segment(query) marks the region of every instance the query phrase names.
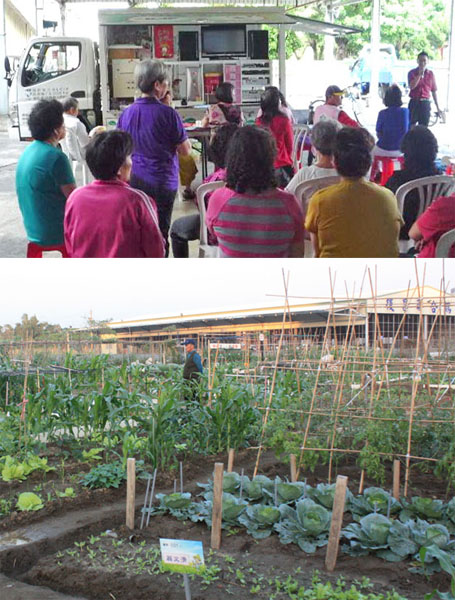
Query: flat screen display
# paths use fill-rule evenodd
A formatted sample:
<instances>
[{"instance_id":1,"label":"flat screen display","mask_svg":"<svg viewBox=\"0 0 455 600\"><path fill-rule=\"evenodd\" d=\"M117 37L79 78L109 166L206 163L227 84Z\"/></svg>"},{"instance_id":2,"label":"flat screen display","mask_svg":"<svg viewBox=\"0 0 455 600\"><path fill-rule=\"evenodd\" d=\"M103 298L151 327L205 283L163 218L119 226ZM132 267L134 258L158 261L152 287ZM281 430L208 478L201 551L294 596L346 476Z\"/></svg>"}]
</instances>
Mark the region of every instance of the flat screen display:
<instances>
[{"instance_id":1,"label":"flat screen display","mask_svg":"<svg viewBox=\"0 0 455 600\"><path fill-rule=\"evenodd\" d=\"M219 25L215 26L204 26L201 31L202 35L202 56L208 57L211 56L246 56L246 27L241 25Z\"/></svg>"}]
</instances>

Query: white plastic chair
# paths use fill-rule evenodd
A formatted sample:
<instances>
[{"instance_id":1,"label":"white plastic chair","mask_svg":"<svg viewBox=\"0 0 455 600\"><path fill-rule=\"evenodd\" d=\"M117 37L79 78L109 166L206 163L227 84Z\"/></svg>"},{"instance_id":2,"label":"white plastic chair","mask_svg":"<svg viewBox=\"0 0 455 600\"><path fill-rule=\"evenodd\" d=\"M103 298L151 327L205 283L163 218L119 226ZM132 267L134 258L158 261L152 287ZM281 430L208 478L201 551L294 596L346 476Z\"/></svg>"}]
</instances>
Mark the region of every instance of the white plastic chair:
<instances>
[{"instance_id":1,"label":"white plastic chair","mask_svg":"<svg viewBox=\"0 0 455 600\"><path fill-rule=\"evenodd\" d=\"M301 204L303 213L303 223L305 222L309 201L315 192L330 186L339 182L341 178L338 174L333 176L329 176L311 179L298 184L295 191L295 196L298 201ZM305 257L313 257L313 249L309 250L306 243L305 252ZM307 241L311 239L308 231L304 230L304 237Z\"/></svg>"},{"instance_id":2,"label":"white plastic chair","mask_svg":"<svg viewBox=\"0 0 455 600\"><path fill-rule=\"evenodd\" d=\"M300 169L302 165L303 159L303 151L306 138L308 134L309 128L308 126L302 126L295 129L294 136L292 156L292 160L294 169L296 171ZM300 158L298 158L299 154L300 149Z\"/></svg>"},{"instance_id":3,"label":"white plastic chair","mask_svg":"<svg viewBox=\"0 0 455 600\"><path fill-rule=\"evenodd\" d=\"M436 246L435 256L438 258L448 258L451 247L455 244L455 229L451 229L442 235L439 239Z\"/></svg>"},{"instance_id":4,"label":"white plastic chair","mask_svg":"<svg viewBox=\"0 0 455 600\"><path fill-rule=\"evenodd\" d=\"M200 233L199 254L199 258L215 258L219 256L219 250L218 246L212 246L208 244L208 232L205 220L206 220L206 213L205 198L207 194L225 186L225 181L218 181L217 182L213 182L202 184L196 190L197 201L200 217Z\"/></svg>"},{"instance_id":5,"label":"white plastic chair","mask_svg":"<svg viewBox=\"0 0 455 600\"><path fill-rule=\"evenodd\" d=\"M399 210L402 216L406 195L413 190L417 188L419 197L419 206L416 220L428 207L436 197L449 195L455 187L455 177L444 175L435 175L421 178L408 182L399 187L396 193L396 196ZM406 253L413 244L413 240L400 240L399 245L401 253Z\"/></svg>"}]
</instances>

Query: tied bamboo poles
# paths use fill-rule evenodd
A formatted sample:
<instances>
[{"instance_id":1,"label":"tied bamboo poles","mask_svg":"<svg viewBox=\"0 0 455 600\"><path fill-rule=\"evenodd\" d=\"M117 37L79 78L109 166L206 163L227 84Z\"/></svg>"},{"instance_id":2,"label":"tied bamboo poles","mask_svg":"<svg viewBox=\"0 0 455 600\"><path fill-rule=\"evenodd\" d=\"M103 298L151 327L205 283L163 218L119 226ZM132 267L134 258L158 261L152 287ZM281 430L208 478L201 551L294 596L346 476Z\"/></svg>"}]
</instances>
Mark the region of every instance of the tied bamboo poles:
<instances>
[{"instance_id":1,"label":"tied bamboo poles","mask_svg":"<svg viewBox=\"0 0 455 600\"><path fill-rule=\"evenodd\" d=\"M286 315L285 309L283 312L283 318L281 332L275 362L275 367L273 373L269 396L267 405L263 421L259 443L259 447L254 470L253 477L257 475L263 444L264 437L272 402L280 354L284 336ZM284 269L282 272L285 295L287 298L288 294L289 272L285 278Z\"/></svg>"},{"instance_id":2,"label":"tied bamboo poles","mask_svg":"<svg viewBox=\"0 0 455 600\"><path fill-rule=\"evenodd\" d=\"M318 385L322 368L322 364L323 352L321 352L314 386L310 406L310 412L308 416L303 442L298 462L297 479L299 478L300 471L300 467L305 449L310 429L311 423L311 419L314 407L316 400L316 396L318 388ZM330 317L334 310L334 306L333 295L332 295L329 312L329 316L325 330L322 347L322 348L326 347L329 329L329 325L328 325ZM329 276L331 280L331 272L329 268ZM331 285L332 287L332 280Z\"/></svg>"},{"instance_id":3,"label":"tied bamboo poles","mask_svg":"<svg viewBox=\"0 0 455 600\"><path fill-rule=\"evenodd\" d=\"M340 370L335 393L335 397L338 396L335 414L333 419L334 423L330 445L331 450L329 459L328 482L331 483L333 456L333 448L335 447L336 431L337 433L338 416L343 397L344 382L347 370L347 366L346 355L347 355L349 346L352 342L353 334L355 333L355 329L352 325L352 319L354 311L352 307L349 312L349 320L342 352L341 362L342 366ZM352 299L355 297L355 286L354 286Z\"/></svg>"},{"instance_id":4,"label":"tied bamboo poles","mask_svg":"<svg viewBox=\"0 0 455 600\"><path fill-rule=\"evenodd\" d=\"M420 306L419 313L419 325L417 335L417 339L415 355L415 360L417 371L415 368L416 375L413 380L409 417L409 423L407 447L405 467L404 497L407 496L409 481L409 476L411 456L412 435L415 404L416 397L418 389L418 379L421 375L423 365L421 361L418 362L420 341L422 317L422 297L419 282L419 275L416 262L415 267L417 283L417 287L419 291ZM422 286L423 288L425 277L425 267L424 272Z\"/></svg>"}]
</instances>

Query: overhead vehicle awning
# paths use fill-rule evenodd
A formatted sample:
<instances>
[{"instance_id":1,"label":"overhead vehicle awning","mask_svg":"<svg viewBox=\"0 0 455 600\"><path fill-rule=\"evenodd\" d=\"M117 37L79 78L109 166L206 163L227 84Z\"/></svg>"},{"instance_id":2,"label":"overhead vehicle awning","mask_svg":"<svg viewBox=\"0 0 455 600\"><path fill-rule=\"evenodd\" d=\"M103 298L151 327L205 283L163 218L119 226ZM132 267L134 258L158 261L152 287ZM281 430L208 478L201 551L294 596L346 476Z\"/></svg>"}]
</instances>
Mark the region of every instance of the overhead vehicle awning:
<instances>
[{"instance_id":1,"label":"overhead vehicle awning","mask_svg":"<svg viewBox=\"0 0 455 600\"><path fill-rule=\"evenodd\" d=\"M158 24L180 25L233 24L237 23L255 25L263 24L270 25L285 25L290 29L312 33L336 36L359 32L357 29L305 18L288 13L284 9L270 8L262 6L257 8L247 7L214 7L207 12L207 7L197 7L185 9L181 8L139 9L108 9L99 11L99 25Z\"/></svg>"},{"instance_id":2,"label":"overhead vehicle awning","mask_svg":"<svg viewBox=\"0 0 455 600\"><path fill-rule=\"evenodd\" d=\"M335 36L346 35L362 32L361 30L356 28L337 25L336 24L305 18L287 13L288 18L289 17L293 19L297 22L290 28L297 31L303 31L307 33L319 34Z\"/></svg>"}]
</instances>

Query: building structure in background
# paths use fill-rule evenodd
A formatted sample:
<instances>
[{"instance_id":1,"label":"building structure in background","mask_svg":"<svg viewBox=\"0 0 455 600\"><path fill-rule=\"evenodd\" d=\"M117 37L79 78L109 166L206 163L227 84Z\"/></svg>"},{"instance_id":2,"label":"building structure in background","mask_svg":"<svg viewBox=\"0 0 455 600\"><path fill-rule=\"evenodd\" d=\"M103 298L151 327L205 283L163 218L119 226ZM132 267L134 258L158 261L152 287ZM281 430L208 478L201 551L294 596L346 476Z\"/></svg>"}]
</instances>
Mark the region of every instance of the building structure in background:
<instances>
[{"instance_id":1,"label":"building structure in background","mask_svg":"<svg viewBox=\"0 0 455 600\"><path fill-rule=\"evenodd\" d=\"M5 19L6 41L6 54L10 59L19 59L28 40L32 37L37 34L36 25L32 16L33 12L21 10L20 5L23 10L23 5L17 4L15 0L5 0Z\"/></svg>"},{"instance_id":2,"label":"building structure in background","mask_svg":"<svg viewBox=\"0 0 455 600\"><path fill-rule=\"evenodd\" d=\"M415 352L416 344L429 342L429 349L441 352L455 350L455 295L442 293L436 288L425 286L368 298L357 298L328 301L317 299L301 304L264 308L218 311L208 313L140 318L108 323L112 333L103 334L110 339L104 350L111 353L129 353L142 348L146 352L147 345L166 340L179 341L187 336L199 338L199 346L204 346L204 341L250 344L255 345L262 334L266 344L277 346L282 330L286 333L284 339L302 347L324 344L329 347L342 344L348 334L350 342L369 350L377 342L384 348L394 347L398 351Z\"/></svg>"}]
</instances>

